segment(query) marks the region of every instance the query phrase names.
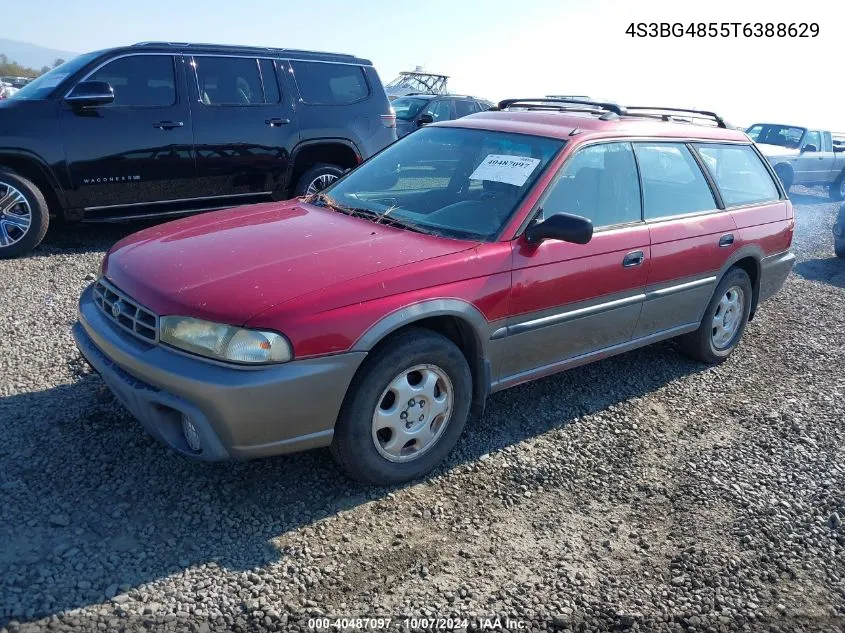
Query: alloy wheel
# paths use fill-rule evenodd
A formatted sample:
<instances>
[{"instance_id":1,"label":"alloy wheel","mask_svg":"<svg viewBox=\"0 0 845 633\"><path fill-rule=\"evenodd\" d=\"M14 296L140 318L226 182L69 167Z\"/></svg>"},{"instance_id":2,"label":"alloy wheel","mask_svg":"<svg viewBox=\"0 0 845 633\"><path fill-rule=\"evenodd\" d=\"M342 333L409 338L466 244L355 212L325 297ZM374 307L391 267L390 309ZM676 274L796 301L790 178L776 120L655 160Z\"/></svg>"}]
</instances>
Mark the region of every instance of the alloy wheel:
<instances>
[{"instance_id":1,"label":"alloy wheel","mask_svg":"<svg viewBox=\"0 0 845 633\"><path fill-rule=\"evenodd\" d=\"M323 174L318 176L313 180L309 184L306 190L306 195L309 196L313 195L324 189L339 178L333 174Z\"/></svg>"},{"instance_id":2,"label":"alloy wheel","mask_svg":"<svg viewBox=\"0 0 845 633\"><path fill-rule=\"evenodd\" d=\"M730 286L719 302L713 317L711 338L714 348L721 350L728 348L736 336L741 326L744 314L744 306L745 300L744 291L738 286Z\"/></svg>"},{"instance_id":3,"label":"alloy wheel","mask_svg":"<svg viewBox=\"0 0 845 633\"><path fill-rule=\"evenodd\" d=\"M417 365L403 371L391 380L379 399L372 420L372 438L379 455L392 462L406 462L415 460L432 448L439 441L451 419L454 402L454 391L452 382L444 371L434 364Z\"/></svg>"},{"instance_id":4,"label":"alloy wheel","mask_svg":"<svg viewBox=\"0 0 845 633\"><path fill-rule=\"evenodd\" d=\"M20 241L28 233L32 220L32 212L29 202L21 192L10 184L0 181L0 248L8 247Z\"/></svg>"}]
</instances>

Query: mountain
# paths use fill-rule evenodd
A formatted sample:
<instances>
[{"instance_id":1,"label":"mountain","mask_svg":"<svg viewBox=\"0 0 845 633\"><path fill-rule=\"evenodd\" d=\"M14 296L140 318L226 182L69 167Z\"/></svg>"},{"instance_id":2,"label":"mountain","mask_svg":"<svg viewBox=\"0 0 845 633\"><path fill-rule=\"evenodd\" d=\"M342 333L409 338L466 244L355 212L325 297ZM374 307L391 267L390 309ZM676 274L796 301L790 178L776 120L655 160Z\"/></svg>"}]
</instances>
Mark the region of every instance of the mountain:
<instances>
[{"instance_id":1,"label":"mountain","mask_svg":"<svg viewBox=\"0 0 845 633\"><path fill-rule=\"evenodd\" d=\"M48 48L29 43L0 38L0 54L4 54L10 62L16 62L23 66L33 68L37 70L45 66L52 67L54 62L58 58L67 60L77 55L76 53Z\"/></svg>"}]
</instances>

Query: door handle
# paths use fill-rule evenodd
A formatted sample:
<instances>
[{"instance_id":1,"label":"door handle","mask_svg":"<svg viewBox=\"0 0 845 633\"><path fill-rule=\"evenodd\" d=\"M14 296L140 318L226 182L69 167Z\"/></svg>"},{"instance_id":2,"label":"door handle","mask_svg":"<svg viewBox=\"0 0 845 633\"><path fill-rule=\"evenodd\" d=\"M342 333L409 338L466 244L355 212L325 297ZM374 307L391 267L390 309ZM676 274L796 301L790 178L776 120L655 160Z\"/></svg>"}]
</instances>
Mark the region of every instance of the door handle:
<instances>
[{"instance_id":1,"label":"door handle","mask_svg":"<svg viewBox=\"0 0 845 633\"><path fill-rule=\"evenodd\" d=\"M182 128L185 124L181 121L162 121L153 124L154 128L165 130L166 129Z\"/></svg>"},{"instance_id":2,"label":"door handle","mask_svg":"<svg viewBox=\"0 0 845 633\"><path fill-rule=\"evenodd\" d=\"M623 267L633 267L638 266L642 264L644 260L644 255L642 251L635 251L625 255L622 263Z\"/></svg>"},{"instance_id":3,"label":"door handle","mask_svg":"<svg viewBox=\"0 0 845 633\"><path fill-rule=\"evenodd\" d=\"M290 124L290 119L284 118L270 118L265 120L265 124L271 127L279 127L286 124Z\"/></svg>"},{"instance_id":4,"label":"door handle","mask_svg":"<svg viewBox=\"0 0 845 633\"><path fill-rule=\"evenodd\" d=\"M734 243L734 236L731 234L727 234L720 237L719 242L719 247L728 247Z\"/></svg>"}]
</instances>

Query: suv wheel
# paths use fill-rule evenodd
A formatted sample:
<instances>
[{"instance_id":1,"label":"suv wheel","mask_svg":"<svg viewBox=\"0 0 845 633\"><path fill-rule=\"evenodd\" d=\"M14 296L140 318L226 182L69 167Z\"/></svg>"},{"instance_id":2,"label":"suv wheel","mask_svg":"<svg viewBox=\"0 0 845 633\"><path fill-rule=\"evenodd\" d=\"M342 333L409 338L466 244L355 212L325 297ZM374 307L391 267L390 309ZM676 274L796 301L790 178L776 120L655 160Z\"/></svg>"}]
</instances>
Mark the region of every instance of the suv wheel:
<instances>
[{"instance_id":1,"label":"suv wheel","mask_svg":"<svg viewBox=\"0 0 845 633\"><path fill-rule=\"evenodd\" d=\"M397 484L423 476L436 467L456 445L469 415L472 391L472 379L468 364L462 353L449 339L428 330L415 328L399 333L367 359L351 384L336 425L332 447L333 455L349 475L364 482L378 484Z\"/></svg>"},{"instance_id":2,"label":"suv wheel","mask_svg":"<svg viewBox=\"0 0 845 633\"><path fill-rule=\"evenodd\" d=\"M843 174L837 181L829 185L829 195L830 199L836 201L840 201L845 200L845 174Z\"/></svg>"},{"instance_id":3,"label":"suv wheel","mask_svg":"<svg viewBox=\"0 0 845 633\"><path fill-rule=\"evenodd\" d=\"M717 287L704 315L702 322L697 330L681 337L679 343L682 350L692 358L708 364L718 364L724 361L738 345L749 318L753 293L751 282L747 273L739 268L732 268L725 275Z\"/></svg>"},{"instance_id":4,"label":"suv wheel","mask_svg":"<svg viewBox=\"0 0 845 633\"><path fill-rule=\"evenodd\" d=\"M793 183L793 175L792 170L788 167L782 165L778 165L775 169L776 174L781 181L783 185L785 192L788 194L791 187Z\"/></svg>"},{"instance_id":5,"label":"suv wheel","mask_svg":"<svg viewBox=\"0 0 845 633\"><path fill-rule=\"evenodd\" d=\"M49 223L49 212L45 198L38 188L27 179L11 171L0 170L0 258L9 258L18 256L35 248L44 239Z\"/></svg>"},{"instance_id":6,"label":"suv wheel","mask_svg":"<svg viewBox=\"0 0 845 633\"><path fill-rule=\"evenodd\" d=\"M345 170L335 165L320 163L308 169L300 178L296 186L295 193L296 197L312 195L324 189L343 175Z\"/></svg>"}]
</instances>

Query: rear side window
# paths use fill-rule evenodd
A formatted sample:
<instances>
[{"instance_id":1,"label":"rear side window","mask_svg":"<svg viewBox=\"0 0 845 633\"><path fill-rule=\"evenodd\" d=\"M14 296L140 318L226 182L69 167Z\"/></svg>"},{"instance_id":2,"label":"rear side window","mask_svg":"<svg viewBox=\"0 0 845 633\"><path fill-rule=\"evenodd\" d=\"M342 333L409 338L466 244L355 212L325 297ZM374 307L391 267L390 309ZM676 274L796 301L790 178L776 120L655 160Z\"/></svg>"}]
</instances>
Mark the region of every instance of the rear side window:
<instances>
[{"instance_id":1,"label":"rear side window","mask_svg":"<svg viewBox=\"0 0 845 633\"><path fill-rule=\"evenodd\" d=\"M323 105L344 105L351 104L364 99L369 95L369 87L362 67L354 65L318 62L292 61L295 79L302 99L307 103Z\"/></svg>"},{"instance_id":2,"label":"rear side window","mask_svg":"<svg viewBox=\"0 0 845 633\"><path fill-rule=\"evenodd\" d=\"M201 103L208 105L252 105L265 103L257 58L223 57L196 57L194 60Z\"/></svg>"},{"instance_id":3,"label":"rear side window","mask_svg":"<svg viewBox=\"0 0 845 633\"><path fill-rule=\"evenodd\" d=\"M709 144L700 144L695 146L718 188L726 206L733 206L779 200L780 196L774 181L758 155L751 146L743 145Z\"/></svg>"},{"instance_id":4,"label":"rear side window","mask_svg":"<svg viewBox=\"0 0 845 633\"><path fill-rule=\"evenodd\" d=\"M432 117L434 122L450 120L451 116L450 100L435 100L425 109L424 114L430 114Z\"/></svg>"},{"instance_id":5,"label":"rear side window","mask_svg":"<svg viewBox=\"0 0 845 633\"><path fill-rule=\"evenodd\" d=\"M113 102L113 106L134 106L159 107L173 105L176 101L175 76L172 56L156 55L133 55L117 59L107 64L88 77L89 80L104 81L109 83L114 91L115 98Z\"/></svg>"},{"instance_id":6,"label":"rear side window","mask_svg":"<svg viewBox=\"0 0 845 633\"><path fill-rule=\"evenodd\" d=\"M712 192L696 161L684 144L661 143L635 143L634 148L639 166L642 182L645 220L717 209Z\"/></svg>"},{"instance_id":7,"label":"rear side window","mask_svg":"<svg viewBox=\"0 0 845 633\"><path fill-rule=\"evenodd\" d=\"M568 160L561 174L543 204L543 216L548 217L553 214L563 212L590 218L596 228L641 221L640 191L634 154L629 143L605 143L584 147Z\"/></svg>"},{"instance_id":8,"label":"rear side window","mask_svg":"<svg viewBox=\"0 0 845 633\"><path fill-rule=\"evenodd\" d=\"M469 100L455 100L455 114L456 118L460 118L477 112L477 109L474 102Z\"/></svg>"}]
</instances>

